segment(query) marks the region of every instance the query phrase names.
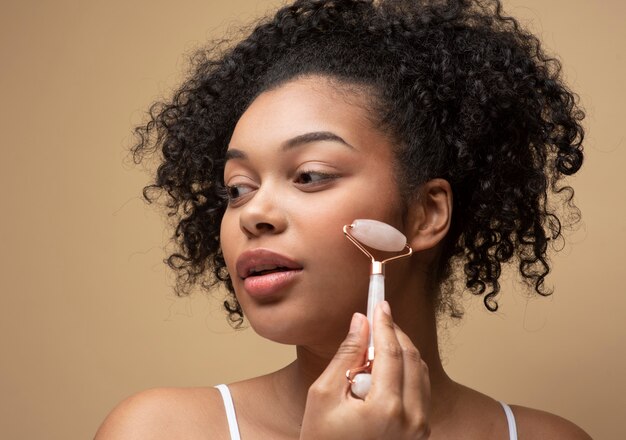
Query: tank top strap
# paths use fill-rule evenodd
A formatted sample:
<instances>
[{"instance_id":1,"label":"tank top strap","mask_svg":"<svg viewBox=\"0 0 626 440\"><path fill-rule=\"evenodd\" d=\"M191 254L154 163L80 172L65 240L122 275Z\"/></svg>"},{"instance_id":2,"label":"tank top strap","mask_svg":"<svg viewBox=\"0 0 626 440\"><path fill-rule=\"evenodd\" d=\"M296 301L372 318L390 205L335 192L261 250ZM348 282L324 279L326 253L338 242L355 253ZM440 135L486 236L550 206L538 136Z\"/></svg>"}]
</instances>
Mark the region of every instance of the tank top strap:
<instances>
[{"instance_id":1,"label":"tank top strap","mask_svg":"<svg viewBox=\"0 0 626 440\"><path fill-rule=\"evenodd\" d=\"M228 386L224 384L220 384L215 386L220 392L224 405L226 413L229 429L231 440L241 440L234 406L231 394Z\"/></svg>"},{"instance_id":2,"label":"tank top strap","mask_svg":"<svg viewBox=\"0 0 626 440\"><path fill-rule=\"evenodd\" d=\"M509 434L509 440L517 440L517 431L515 419L514 415L511 409L507 404L503 402L499 402L503 408L506 415L507 419Z\"/></svg>"},{"instance_id":3,"label":"tank top strap","mask_svg":"<svg viewBox=\"0 0 626 440\"><path fill-rule=\"evenodd\" d=\"M227 385L223 384L215 386L220 392L225 408L231 440L241 440L234 405L230 391ZM517 429L514 415L510 407L505 403L500 401L500 403L503 408L507 418L508 427L510 440L517 440Z\"/></svg>"}]
</instances>

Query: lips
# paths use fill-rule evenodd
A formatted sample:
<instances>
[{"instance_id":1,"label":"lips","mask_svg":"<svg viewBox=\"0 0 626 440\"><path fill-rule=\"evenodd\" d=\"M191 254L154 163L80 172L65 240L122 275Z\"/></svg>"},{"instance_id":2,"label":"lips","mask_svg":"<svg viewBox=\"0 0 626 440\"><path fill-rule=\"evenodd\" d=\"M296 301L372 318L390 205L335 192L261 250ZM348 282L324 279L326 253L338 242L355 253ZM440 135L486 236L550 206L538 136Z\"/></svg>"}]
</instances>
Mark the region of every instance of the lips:
<instances>
[{"instance_id":1,"label":"lips","mask_svg":"<svg viewBox=\"0 0 626 440\"><path fill-rule=\"evenodd\" d=\"M236 262L236 268L237 274L244 282L244 287L249 294L260 297L270 295L285 287L296 279L297 275L302 271L302 266L298 263L290 258L267 249L259 248L242 253Z\"/></svg>"},{"instance_id":2,"label":"lips","mask_svg":"<svg viewBox=\"0 0 626 440\"><path fill-rule=\"evenodd\" d=\"M237 274L240 278L245 279L251 276L259 276L269 272L274 272L288 270L301 270L302 266L288 257L282 255L269 250L261 248L243 252L237 260L236 265Z\"/></svg>"}]
</instances>

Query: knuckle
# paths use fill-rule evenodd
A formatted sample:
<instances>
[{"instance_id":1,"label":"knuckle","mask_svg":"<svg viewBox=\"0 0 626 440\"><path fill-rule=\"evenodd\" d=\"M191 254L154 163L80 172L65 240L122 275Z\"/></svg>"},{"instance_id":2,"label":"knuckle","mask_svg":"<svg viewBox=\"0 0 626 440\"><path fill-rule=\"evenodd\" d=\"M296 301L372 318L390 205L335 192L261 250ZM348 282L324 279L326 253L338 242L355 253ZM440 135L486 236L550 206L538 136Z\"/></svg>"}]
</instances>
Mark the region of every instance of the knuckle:
<instances>
[{"instance_id":1,"label":"knuckle","mask_svg":"<svg viewBox=\"0 0 626 440\"><path fill-rule=\"evenodd\" d=\"M431 433L431 428L427 420L424 415L420 415L412 420L411 424L410 429L414 434L416 438L420 439L424 439L429 437Z\"/></svg>"},{"instance_id":2,"label":"knuckle","mask_svg":"<svg viewBox=\"0 0 626 440\"><path fill-rule=\"evenodd\" d=\"M360 342L357 337L352 337L349 335L342 343L339 347L337 351L337 356L341 357L344 356L352 356L358 354L362 351L362 347Z\"/></svg>"},{"instance_id":3,"label":"knuckle","mask_svg":"<svg viewBox=\"0 0 626 440\"><path fill-rule=\"evenodd\" d=\"M393 359L400 360L402 360L403 356L403 350L398 344L392 343L388 343L384 345L383 350L386 355Z\"/></svg>"},{"instance_id":4,"label":"knuckle","mask_svg":"<svg viewBox=\"0 0 626 440\"><path fill-rule=\"evenodd\" d=\"M396 324L392 321L389 319L384 319L382 322L383 326L389 331L395 332L396 326Z\"/></svg>"},{"instance_id":5,"label":"knuckle","mask_svg":"<svg viewBox=\"0 0 626 440\"><path fill-rule=\"evenodd\" d=\"M315 382L310 387L308 391L308 397L317 399L322 398L326 396L330 393L329 387L325 386L321 383Z\"/></svg>"},{"instance_id":6,"label":"knuckle","mask_svg":"<svg viewBox=\"0 0 626 440\"><path fill-rule=\"evenodd\" d=\"M420 439L426 439L430 437L431 433L431 429L429 425L426 425L422 427L417 431L416 432L416 437Z\"/></svg>"},{"instance_id":7,"label":"knuckle","mask_svg":"<svg viewBox=\"0 0 626 440\"><path fill-rule=\"evenodd\" d=\"M403 347L402 349L404 358L415 363L419 364L423 363L420 352L413 346L408 346L410 347Z\"/></svg>"},{"instance_id":8,"label":"knuckle","mask_svg":"<svg viewBox=\"0 0 626 440\"><path fill-rule=\"evenodd\" d=\"M403 416L403 406L401 402L397 399L393 399L385 404L384 408L382 411L385 418L390 419L397 419Z\"/></svg>"},{"instance_id":9,"label":"knuckle","mask_svg":"<svg viewBox=\"0 0 626 440\"><path fill-rule=\"evenodd\" d=\"M359 333L355 332L349 332L343 342L343 344L346 344L357 345L361 339Z\"/></svg>"}]
</instances>

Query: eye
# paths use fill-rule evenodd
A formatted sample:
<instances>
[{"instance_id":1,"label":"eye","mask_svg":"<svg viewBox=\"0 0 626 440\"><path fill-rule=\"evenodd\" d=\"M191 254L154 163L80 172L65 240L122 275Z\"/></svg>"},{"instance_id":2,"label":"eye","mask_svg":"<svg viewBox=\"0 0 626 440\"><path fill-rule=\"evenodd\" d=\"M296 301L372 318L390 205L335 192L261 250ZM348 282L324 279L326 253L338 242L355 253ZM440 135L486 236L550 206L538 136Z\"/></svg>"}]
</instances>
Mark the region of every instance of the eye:
<instances>
[{"instance_id":1,"label":"eye","mask_svg":"<svg viewBox=\"0 0 626 440\"><path fill-rule=\"evenodd\" d=\"M233 185L226 185L226 195L230 204L233 204L239 200L246 195L254 191L254 188L249 185L243 184L235 184Z\"/></svg>"},{"instance_id":2,"label":"eye","mask_svg":"<svg viewBox=\"0 0 626 440\"><path fill-rule=\"evenodd\" d=\"M307 185L309 186L313 185L327 183L334 179L338 177L337 175L323 172L319 171L300 171L296 176L294 183L301 185Z\"/></svg>"}]
</instances>

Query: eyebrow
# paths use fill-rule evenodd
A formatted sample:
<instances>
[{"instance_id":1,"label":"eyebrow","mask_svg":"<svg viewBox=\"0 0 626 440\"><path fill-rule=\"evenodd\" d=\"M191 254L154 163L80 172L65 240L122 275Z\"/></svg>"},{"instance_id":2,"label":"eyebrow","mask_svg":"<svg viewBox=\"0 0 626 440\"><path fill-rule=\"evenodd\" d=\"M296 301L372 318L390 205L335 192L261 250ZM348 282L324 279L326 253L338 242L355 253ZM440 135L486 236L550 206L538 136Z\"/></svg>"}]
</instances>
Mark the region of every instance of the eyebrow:
<instances>
[{"instance_id":1,"label":"eyebrow","mask_svg":"<svg viewBox=\"0 0 626 440\"><path fill-rule=\"evenodd\" d=\"M343 144L351 149L354 149L354 147L348 143L341 137L331 132L324 131L320 132L311 132L300 135L288 140L282 144L282 150L287 150L296 147L309 143L313 142L326 141L330 141L337 142Z\"/></svg>"},{"instance_id":2,"label":"eyebrow","mask_svg":"<svg viewBox=\"0 0 626 440\"><path fill-rule=\"evenodd\" d=\"M340 143L351 149L355 148L339 136L331 132L323 131L318 132L311 132L296 136L284 142L281 146L281 150L286 151L312 142L331 141ZM246 159L248 154L238 149L230 149L226 151L225 157L225 161L233 159Z\"/></svg>"},{"instance_id":3,"label":"eyebrow","mask_svg":"<svg viewBox=\"0 0 626 440\"><path fill-rule=\"evenodd\" d=\"M232 159L246 159L247 157L246 153L240 150L236 149L228 149L225 154L225 162L226 162Z\"/></svg>"}]
</instances>

